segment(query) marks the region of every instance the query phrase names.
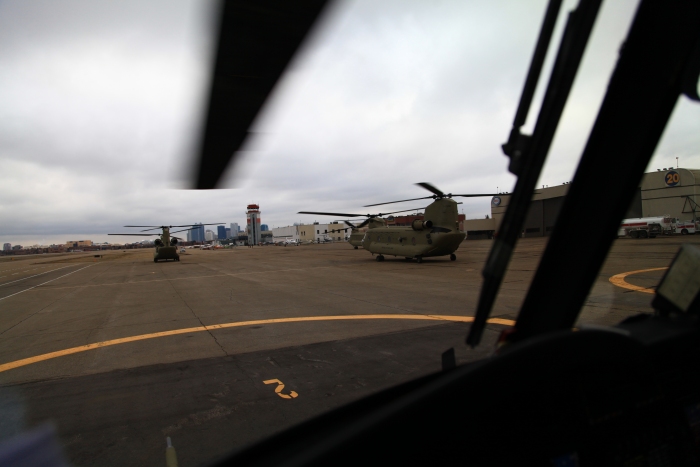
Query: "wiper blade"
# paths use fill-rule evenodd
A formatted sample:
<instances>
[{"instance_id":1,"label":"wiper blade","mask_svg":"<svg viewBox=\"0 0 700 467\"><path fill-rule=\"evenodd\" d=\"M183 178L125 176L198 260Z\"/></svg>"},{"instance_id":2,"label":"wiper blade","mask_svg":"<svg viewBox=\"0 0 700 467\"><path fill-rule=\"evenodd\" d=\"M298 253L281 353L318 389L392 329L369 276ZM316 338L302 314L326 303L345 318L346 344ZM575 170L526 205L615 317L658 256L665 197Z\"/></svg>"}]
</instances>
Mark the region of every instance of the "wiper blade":
<instances>
[{"instance_id":1,"label":"wiper blade","mask_svg":"<svg viewBox=\"0 0 700 467\"><path fill-rule=\"evenodd\" d=\"M509 169L518 179L493 247L482 273L484 280L475 318L467 338L467 344L473 347L478 345L526 217L530 202L578 69L601 4L601 0L582 0L574 11L570 12L534 131L532 136L524 135L519 131L526 119L537 84L561 4L561 0L550 0L521 99L508 142L502 146L504 153L511 158Z\"/></svg>"}]
</instances>

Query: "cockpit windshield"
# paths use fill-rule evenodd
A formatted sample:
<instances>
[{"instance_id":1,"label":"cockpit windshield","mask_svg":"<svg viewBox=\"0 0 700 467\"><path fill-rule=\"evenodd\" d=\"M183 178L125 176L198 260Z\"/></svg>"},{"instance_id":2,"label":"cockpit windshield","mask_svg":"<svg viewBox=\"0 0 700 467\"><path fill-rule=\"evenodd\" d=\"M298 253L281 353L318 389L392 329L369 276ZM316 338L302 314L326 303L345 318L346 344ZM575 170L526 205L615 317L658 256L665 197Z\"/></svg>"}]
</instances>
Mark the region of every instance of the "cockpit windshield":
<instances>
[{"instance_id":1,"label":"cockpit windshield","mask_svg":"<svg viewBox=\"0 0 700 467\"><path fill-rule=\"evenodd\" d=\"M0 6L0 244L0 464L49 457L58 465L207 465L214 462L316 463L349 462L366 449L397 449L395 460L408 463L406 442L415 447L413 462L432 463L420 446L459 445L450 436L476 440L498 432L489 419L507 420L502 433L516 446L493 464L538 458L559 465L603 465L595 460L646 458L649 445L662 458L697 430L700 397L675 391L686 360L669 363L658 342L695 313L693 289L700 203L700 108L676 70L685 69L699 36L690 25L699 14L691 2L651 6L649 1L419 2L324 1L286 2L104 2L1 2ZM647 425L666 426L664 416L681 406L684 428L661 430L647 443ZM527 444L527 420L541 420L547 446ZM443 433L447 413L476 422L462 432ZM645 379L641 345L667 373ZM604 452L595 448L598 438L628 431L629 436ZM472 458L489 466L488 442L474 442ZM586 432L585 447L566 436ZM666 299L655 293L663 278ZM664 317L663 326L643 327Z\"/></svg>"}]
</instances>

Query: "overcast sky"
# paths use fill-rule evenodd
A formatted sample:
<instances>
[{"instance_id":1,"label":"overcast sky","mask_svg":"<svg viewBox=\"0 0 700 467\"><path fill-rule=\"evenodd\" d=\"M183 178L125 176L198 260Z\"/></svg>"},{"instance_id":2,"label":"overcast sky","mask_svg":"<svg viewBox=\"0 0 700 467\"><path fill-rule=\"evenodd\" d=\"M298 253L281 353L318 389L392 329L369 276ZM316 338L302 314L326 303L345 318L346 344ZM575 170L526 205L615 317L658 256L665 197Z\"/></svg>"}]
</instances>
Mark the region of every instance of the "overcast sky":
<instances>
[{"instance_id":1,"label":"overcast sky","mask_svg":"<svg viewBox=\"0 0 700 467\"><path fill-rule=\"evenodd\" d=\"M185 224L195 222L245 223L245 206L252 201L261 205L262 221L271 227L329 219L295 214L299 210L367 212L361 205L426 195L413 183L427 181L450 193L510 191L515 181L499 148L508 135L545 8L546 1L346 1L338 3L284 78L255 127L264 136L249 145L245 161L227 176L223 190L199 191L179 189L189 184L194 132L198 127L211 57L213 3L200 0L136 1L57 0L0 1L0 241L27 245L81 239L124 241L129 237L106 237L106 232L122 232L125 224ZM570 180L601 101L618 50L631 21L636 1L605 2L539 184L554 185ZM682 167L700 168L700 106L681 99L649 169L673 166L678 156ZM490 213L489 198L466 200L460 209L470 219ZM537 98L526 129L532 128L540 102ZM577 2L564 2L568 12Z\"/></svg>"}]
</instances>

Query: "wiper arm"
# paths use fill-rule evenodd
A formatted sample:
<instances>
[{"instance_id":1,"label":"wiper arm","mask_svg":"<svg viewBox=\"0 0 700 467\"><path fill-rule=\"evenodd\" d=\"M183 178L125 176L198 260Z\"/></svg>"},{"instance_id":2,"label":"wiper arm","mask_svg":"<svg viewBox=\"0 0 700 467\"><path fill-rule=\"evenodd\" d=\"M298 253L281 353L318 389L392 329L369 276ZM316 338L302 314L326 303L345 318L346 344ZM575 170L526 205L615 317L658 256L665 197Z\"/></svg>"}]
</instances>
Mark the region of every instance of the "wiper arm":
<instances>
[{"instance_id":1,"label":"wiper arm","mask_svg":"<svg viewBox=\"0 0 700 467\"><path fill-rule=\"evenodd\" d=\"M524 135L519 131L526 119L537 84L561 4L561 0L550 0L541 31L508 142L502 146L504 153L510 157L509 171L519 176L496 239L482 273L484 280L475 318L467 338L467 344L473 347L478 345L526 217L530 202L578 69L600 7L602 0L581 0L577 8L569 15L535 128L532 136Z\"/></svg>"}]
</instances>

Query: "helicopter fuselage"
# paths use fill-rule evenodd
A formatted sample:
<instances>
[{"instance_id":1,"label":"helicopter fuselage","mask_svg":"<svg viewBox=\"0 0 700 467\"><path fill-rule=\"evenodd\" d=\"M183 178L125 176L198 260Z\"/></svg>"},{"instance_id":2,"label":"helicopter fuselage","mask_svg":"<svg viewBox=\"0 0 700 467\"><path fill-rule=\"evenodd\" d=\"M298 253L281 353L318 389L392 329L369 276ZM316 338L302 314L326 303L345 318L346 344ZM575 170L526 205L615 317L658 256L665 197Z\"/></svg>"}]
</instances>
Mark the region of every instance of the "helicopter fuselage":
<instances>
[{"instance_id":1,"label":"helicopter fuselage","mask_svg":"<svg viewBox=\"0 0 700 467\"><path fill-rule=\"evenodd\" d=\"M380 255L379 260L383 259L383 255L392 255L398 257L421 259L427 257L451 255L451 259L455 259L454 253L467 235L459 230L457 206L456 202L448 198L434 200L425 210L424 220L414 221L412 227L379 227L367 230L362 241L362 246L372 254Z\"/></svg>"},{"instance_id":2,"label":"helicopter fuselage","mask_svg":"<svg viewBox=\"0 0 700 467\"><path fill-rule=\"evenodd\" d=\"M179 256L176 245L177 241L173 236L171 240L169 228L165 227L160 239L160 244L156 244L154 252L154 262L162 260L172 260L179 261Z\"/></svg>"},{"instance_id":3,"label":"helicopter fuselage","mask_svg":"<svg viewBox=\"0 0 700 467\"><path fill-rule=\"evenodd\" d=\"M351 233L348 240L348 243L356 248L362 246L363 239L365 235L366 232L358 229L354 229Z\"/></svg>"},{"instance_id":4,"label":"helicopter fuselage","mask_svg":"<svg viewBox=\"0 0 700 467\"><path fill-rule=\"evenodd\" d=\"M434 229L423 232L417 232L409 228L394 228L388 227L373 230L366 233L362 243L363 248L374 254L389 255L400 257L412 258L450 255L454 253L466 236L463 232L456 231L444 232Z\"/></svg>"},{"instance_id":5,"label":"helicopter fuselage","mask_svg":"<svg viewBox=\"0 0 700 467\"><path fill-rule=\"evenodd\" d=\"M386 223L385 219L378 217L374 218L371 218L368 223L367 229L353 229L349 238L348 242L357 249L358 247L363 246L364 237L366 233L369 229L386 228Z\"/></svg>"}]
</instances>

